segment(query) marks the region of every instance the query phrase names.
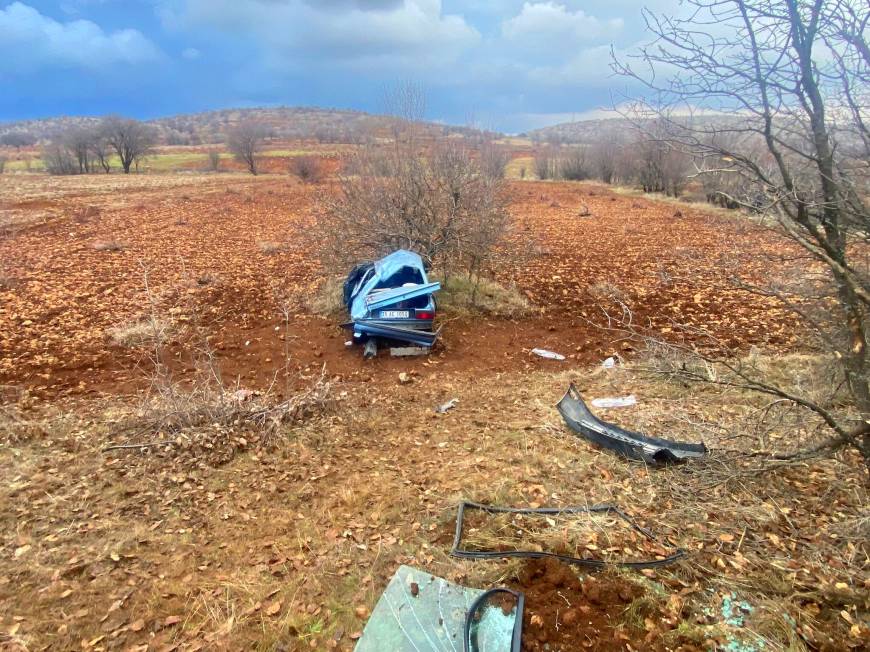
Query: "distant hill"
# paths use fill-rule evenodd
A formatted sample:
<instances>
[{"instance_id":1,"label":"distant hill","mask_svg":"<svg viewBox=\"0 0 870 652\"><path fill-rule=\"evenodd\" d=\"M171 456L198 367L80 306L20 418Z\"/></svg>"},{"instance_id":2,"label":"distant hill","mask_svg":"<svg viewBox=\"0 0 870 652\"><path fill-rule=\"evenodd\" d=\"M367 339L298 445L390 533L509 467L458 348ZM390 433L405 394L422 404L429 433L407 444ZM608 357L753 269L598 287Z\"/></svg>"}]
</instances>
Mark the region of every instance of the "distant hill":
<instances>
[{"instance_id":1,"label":"distant hill","mask_svg":"<svg viewBox=\"0 0 870 652\"><path fill-rule=\"evenodd\" d=\"M626 140L636 129L652 126L654 119L631 120L627 118L616 117L612 118L585 120L563 123L537 129L527 132L526 136L536 142L547 142L557 144L590 144L604 142L618 142ZM720 114L718 115L698 115L682 119L691 120L694 127L735 126L741 123L744 119L734 115Z\"/></svg>"},{"instance_id":2,"label":"distant hill","mask_svg":"<svg viewBox=\"0 0 870 652\"><path fill-rule=\"evenodd\" d=\"M583 120L558 124L529 131L524 135L537 142L588 144L599 142L609 138L621 136L631 125L627 119L621 118L606 118L602 119Z\"/></svg>"},{"instance_id":3,"label":"distant hill","mask_svg":"<svg viewBox=\"0 0 870 652\"><path fill-rule=\"evenodd\" d=\"M352 143L361 142L373 136L388 134L394 121L391 117L350 110L309 107L263 108L230 109L172 116L146 121L158 130L162 144L173 145L194 145L221 142L227 130L243 121L252 120L266 124L276 138L314 138L322 142L335 142ZM11 132L28 132L41 141L48 141L72 126L86 126L99 123L100 117L66 117L0 123L0 135ZM472 135L479 132L469 128L431 123L424 123L431 133Z\"/></svg>"}]
</instances>

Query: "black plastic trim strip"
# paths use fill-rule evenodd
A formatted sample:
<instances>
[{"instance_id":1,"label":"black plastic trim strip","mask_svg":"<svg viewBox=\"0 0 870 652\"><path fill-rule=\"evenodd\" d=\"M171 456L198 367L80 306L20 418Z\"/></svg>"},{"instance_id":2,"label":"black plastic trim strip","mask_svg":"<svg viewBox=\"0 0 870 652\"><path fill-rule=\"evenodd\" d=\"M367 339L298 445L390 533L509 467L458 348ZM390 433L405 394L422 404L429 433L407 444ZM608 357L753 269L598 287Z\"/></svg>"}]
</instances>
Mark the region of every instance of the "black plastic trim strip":
<instances>
[{"instance_id":1,"label":"black plastic trim strip","mask_svg":"<svg viewBox=\"0 0 870 652\"><path fill-rule=\"evenodd\" d=\"M517 610L512 637L511 648L511 652L520 652L521 648L524 605L524 594L505 588L494 588L486 591L476 598L466 614L464 633L464 652L475 652L476 648L472 648L471 637L471 629L475 614L483 603L491 596L498 593L507 593L513 595L516 599L516 610Z\"/></svg>"},{"instance_id":2,"label":"black plastic trim strip","mask_svg":"<svg viewBox=\"0 0 870 652\"><path fill-rule=\"evenodd\" d=\"M465 509L476 509L489 513L538 514L549 514L554 515L584 513L613 513L650 541L657 541L650 531L638 525L626 514L613 505L577 506L531 509L491 506L469 501L461 501L458 508L454 540L450 554L456 557L471 559L486 559L515 557L528 558L553 558L568 563L591 568L602 568L613 566L634 569L650 569L669 565L686 556L686 551L677 548L674 553L662 559L634 562L627 561L609 562L602 560L580 558L554 553L534 551L471 551L460 548Z\"/></svg>"}]
</instances>

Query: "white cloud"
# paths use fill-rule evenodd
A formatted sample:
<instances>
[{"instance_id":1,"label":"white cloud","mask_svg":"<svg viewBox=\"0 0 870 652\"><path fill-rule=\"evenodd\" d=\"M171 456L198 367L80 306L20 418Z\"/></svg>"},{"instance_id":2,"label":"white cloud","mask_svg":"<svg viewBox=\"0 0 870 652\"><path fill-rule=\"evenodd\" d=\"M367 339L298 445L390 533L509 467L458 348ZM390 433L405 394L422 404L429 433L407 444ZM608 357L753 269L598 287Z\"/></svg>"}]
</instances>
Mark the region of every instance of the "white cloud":
<instances>
[{"instance_id":1,"label":"white cloud","mask_svg":"<svg viewBox=\"0 0 870 652\"><path fill-rule=\"evenodd\" d=\"M108 33L91 21L83 20L60 22L44 15L35 9L21 2L13 2L4 9L0 9L0 73L24 73L46 67L94 69L100 69L116 64L137 64L153 61L162 57L159 49L136 29L123 29Z\"/></svg>"},{"instance_id":2,"label":"white cloud","mask_svg":"<svg viewBox=\"0 0 870 652\"><path fill-rule=\"evenodd\" d=\"M507 39L530 49L544 48L548 55L561 52L565 47L575 47L616 34L623 28L623 20L619 18L602 20L581 10L571 11L564 4L549 1L545 2L525 2L519 14L502 23L502 35Z\"/></svg>"},{"instance_id":3,"label":"white cloud","mask_svg":"<svg viewBox=\"0 0 870 652\"><path fill-rule=\"evenodd\" d=\"M310 0L187 0L170 13L163 7L161 17L165 24L183 28L206 26L217 28L230 35L254 39L272 65L297 65L303 60L355 67L370 62L393 67L411 63L418 67L433 63L455 60L462 52L480 41L480 34L460 16L444 14L440 0L371 1L353 0L333 0L324 4Z\"/></svg>"}]
</instances>

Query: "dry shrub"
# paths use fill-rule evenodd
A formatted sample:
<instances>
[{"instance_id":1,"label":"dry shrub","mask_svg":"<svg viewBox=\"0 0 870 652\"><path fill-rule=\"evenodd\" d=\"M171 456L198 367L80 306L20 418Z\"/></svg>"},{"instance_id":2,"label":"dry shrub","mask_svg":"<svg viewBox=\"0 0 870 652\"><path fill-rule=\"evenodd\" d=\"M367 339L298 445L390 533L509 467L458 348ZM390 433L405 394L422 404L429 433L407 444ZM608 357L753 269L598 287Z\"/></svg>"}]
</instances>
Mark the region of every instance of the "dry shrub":
<instances>
[{"instance_id":1,"label":"dry shrub","mask_svg":"<svg viewBox=\"0 0 870 652\"><path fill-rule=\"evenodd\" d=\"M830 436L829 429L821 417L813 411L779 395L758 388L773 387L811 402L832 414L844 418L857 415L841 377L836 360L830 355L796 353L771 356L754 351L746 355L724 358L664 342L649 340L642 362L642 369L657 377L666 379L675 397L682 395L691 388L707 386L707 393L727 391L744 404L755 406L742 416L739 431L747 434L731 437L732 446L744 437L743 448L760 451L771 457L789 456L800 450L813 448Z\"/></svg>"},{"instance_id":2,"label":"dry shrub","mask_svg":"<svg viewBox=\"0 0 870 652\"><path fill-rule=\"evenodd\" d=\"M624 303L626 298L625 294L620 287L608 281L597 281L587 287L587 293L592 297L600 301L615 302Z\"/></svg>"},{"instance_id":3,"label":"dry shrub","mask_svg":"<svg viewBox=\"0 0 870 652\"><path fill-rule=\"evenodd\" d=\"M196 280L197 285L202 286L206 286L215 284L219 281L219 277L212 272L204 272L197 277Z\"/></svg>"},{"instance_id":4,"label":"dry shrub","mask_svg":"<svg viewBox=\"0 0 870 652\"><path fill-rule=\"evenodd\" d=\"M273 255L284 251L286 247L283 243L271 241L258 241L257 244L258 247L261 252L267 255Z\"/></svg>"},{"instance_id":5,"label":"dry shrub","mask_svg":"<svg viewBox=\"0 0 870 652\"><path fill-rule=\"evenodd\" d=\"M58 413L50 409L44 409L34 410L27 397L21 395L15 396L4 396L0 392L0 442L7 446L17 445L39 439L55 441L63 439L76 427L76 420L73 415Z\"/></svg>"},{"instance_id":6,"label":"dry shrub","mask_svg":"<svg viewBox=\"0 0 870 652\"><path fill-rule=\"evenodd\" d=\"M484 277L470 277L462 275L451 276L446 281L435 275L430 280L440 280L443 288L435 294L439 315L461 316L484 315L509 318L521 317L530 314L534 309L516 287L503 285ZM346 310L343 300L343 277L330 277L321 282L306 302L306 307L314 314L335 318L345 314Z\"/></svg>"},{"instance_id":7,"label":"dry shrub","mask_svg":"<svg viewBox=\"0 0 870 652\"><path fill-rule=\"evenodd\" d=\"M97 218L101 215L101 211L99 207L90 205L76 211L73 216L76 223L83 224L88 223Z\"/></svg>"},{"instance_id":8,"label":"dry shrub","mask_svg":"<svg viewBox=\"0 0 870 652\"><path fill-rule=\"evenodd\" d=\"M14 288L17 283L17 279L0 264L0 290L10 290Z\"/></svg>"},{"instance_id":9,"label":"dry shrub","mask_svg":"<svg viewBox=\"0 0 870 652\"><path fill-rule=\"evenodd\" d=\"M168 375L155 374L151 394L136 416L121 426L116 435L127 436L136 441L125 441L107 446L105 451L120 450L147 451L160 458L176 459L186 465L218 465L230 461L238 451L250 448L269 448L276 443L283 428L298 425L325 412L330 404L330 383L322 376L303 391L294 393L284 400L277 401L273 392L255 392L236 386L225 387L220 381L219 370L203 367L192 381L178 382ZM151 433L148 439L142 440L144 433Z\"/></svg>"},{"instance_id":10,"label":"dry shrub","mask_svg":"<svg viewBox=\"0 0 870 652\"><path fill-rule=\"evenodd\" d=\"M239 124L229 130L227 134L227 148L239 162L243 163L251 174L258 175L258 160L257 155L262 148L265 140L269 135L269 130L267 126L254 121L247 121Z\"/></svg>"},{"instance_id":11,"label":"dry shrub","mask_svg":"<svg viewBox=\"0 0 870 652\"><path fill-rule=\"evenodd\" d=\"M534 168L536 176L540 180L546 180L556 178L558 171L558 160L548 151L544 151L536 154L534 158Z\"/></svg>"},{"instance_id":12,"label":"dry shrub","mask_svg":"<svg viewBox=\"0 0 870 652\"><path fill-rule=\"evenodd\" d=\"M439 310L449 315L460 315L464 316L482 314L499 317L513 318L527 315L535 310L515 286L500 284L488 278L455 275L442 282L442 289L436 296Z\"/></svg>"},{"instance_id":13,"label":"dry shrub","mask_svg":"<svg viewBox=\"0 0 870 652\"><path fill-rule=\"evenodd\" d=\"M134 348L144 346L150 346L165 339L171 331L171 322L164 320L147 318L108 329L107 334L114 345L126 348Z\"/></svg>"},{"instance_id":14,"label":"dry shrub","mask_svg":"<svg viewBox=\"0 0 870 652\"><path fill-rule=\"evenodd\" d=\"M462 541L463 549L475 551L529 551L557 553L585 559L593 559L613 563L624 561L644 561L673 554L677 551L652 537L645 536L634 527L634 523L628 516L620 517L616 509L612 511L594 511L574 513L544 514L488 513L472 509L465 514Z\"/></svg>"},{"instance_id":15,"label":"dry shrub","mask_svg":"<svg viewBox=\"0 0 870 652\"><path fill-rule=\"evenodd\" d=\"M357 156L349 167L356 174L341 176L339 196L324 197L325 205L319 220L318 236L323 244L323 259L347 269L360 261L377 259L398 249L407 249L417 252L431 268L450 272L459 270L476 274L487 268L499 243L507 231L509 219L502 191L503 181L487 175L481 170L479 161L462 143L447 141L436 143L422 152L412 139L385 150L365 149Z\"/></svg>"},{"instance_id":16,"label":"dry shrub","mask_svg":"<svg viewBox=\"0 0 870 652\"><path fill-rule=\"evenodd\" d=\"M150 390L135 413L117 428L114 435L115 442L105 447L104 452L121 451L146 452L159 459L186 466L219 465L230 461L238 451L250 448L271 448L278 440L284 428L299 425L327 411L331 404L331 386L324 373L301 391L291 389L289 373L285 368L287 383L280 398L275 390L277 382L265 391L251 391L237 384L225 385L219 364L203 333L194 331L188 352L194 362L194 374L182 380L175 378L171 366L164 361L170 358L165 349L166 340L161 333L155 332L152 357L153 371L150 376ZM151 318L152 323L160 323L160 318Z\"/></svg>"},{"instance_id":17,"label":"dry shrub","mask_svg":"<svg viewBox=\"0 0 870 652\"><path fill-rule=\"evenodd\" d=\"M586 159L586 152L584 148L580 147L573 147L560 158L558 164L558 176L564 180L577 181L585 180L591 177L590 166Z\"/></svg>"},{"instance_id":18,"label":"dry shrub","mask_svg":"<svg viewBox=\"0 0 870 652\"><path fill-rule=\"evenodd\" d=\"M323 163L318 157L312 156L298 156L292 158L289 165L290 172L302 181L306 183L319 183L323 178L325 174Z\"/></svg>"},{"instance_id":19,"label":"dry shrub","mask_svg":"<svg viewBox=\"0 0 870 652\"><path fill-rule=\"evenodd\" d=\"M328 277L323 280L309 297L305 303L306 308L314 314L330 317L334 317L346 313L346 307L343 300L343 278L339 277Z\"/></svg>"},{"instance_id":20,"label":"dry shrub","mask_svg":"<svg viewBox=\"0 0 870 652\"><path fill-rule=\"evenodd\" d=\"M108 241L98 241L93 243L93 249L97 251L108 251L112 252L123 251L126 247L124 244L114 240Z\"/></svg>"}]
</instances>

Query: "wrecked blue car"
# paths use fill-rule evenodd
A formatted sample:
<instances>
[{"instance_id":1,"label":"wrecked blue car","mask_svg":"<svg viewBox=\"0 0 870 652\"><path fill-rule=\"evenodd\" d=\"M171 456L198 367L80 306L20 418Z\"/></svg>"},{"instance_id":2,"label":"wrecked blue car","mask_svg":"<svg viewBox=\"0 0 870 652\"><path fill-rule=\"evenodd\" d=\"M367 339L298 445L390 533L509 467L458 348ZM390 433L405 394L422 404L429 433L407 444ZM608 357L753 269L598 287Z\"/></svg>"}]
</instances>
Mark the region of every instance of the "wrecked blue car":
<instances>
[{"instance_id":1,"label":"wrecked blue car","mask_svg":"<svg viewBox=\"0 0 870 652\"><path fill-rule=\"evenodd\" d=\"M378 342L397 343L427 348L431 347L439 335L434 329L434 321L436 314L436 303L433 295L440 289L440 283L428 281L422 258L416 253L405 250L398 250L379 260L358 265L350 272L344 284L343 296L351 321L343 325L353 330L353 343L366 344L366 356L376 355Z\"/></svg>"}]
</instances>

